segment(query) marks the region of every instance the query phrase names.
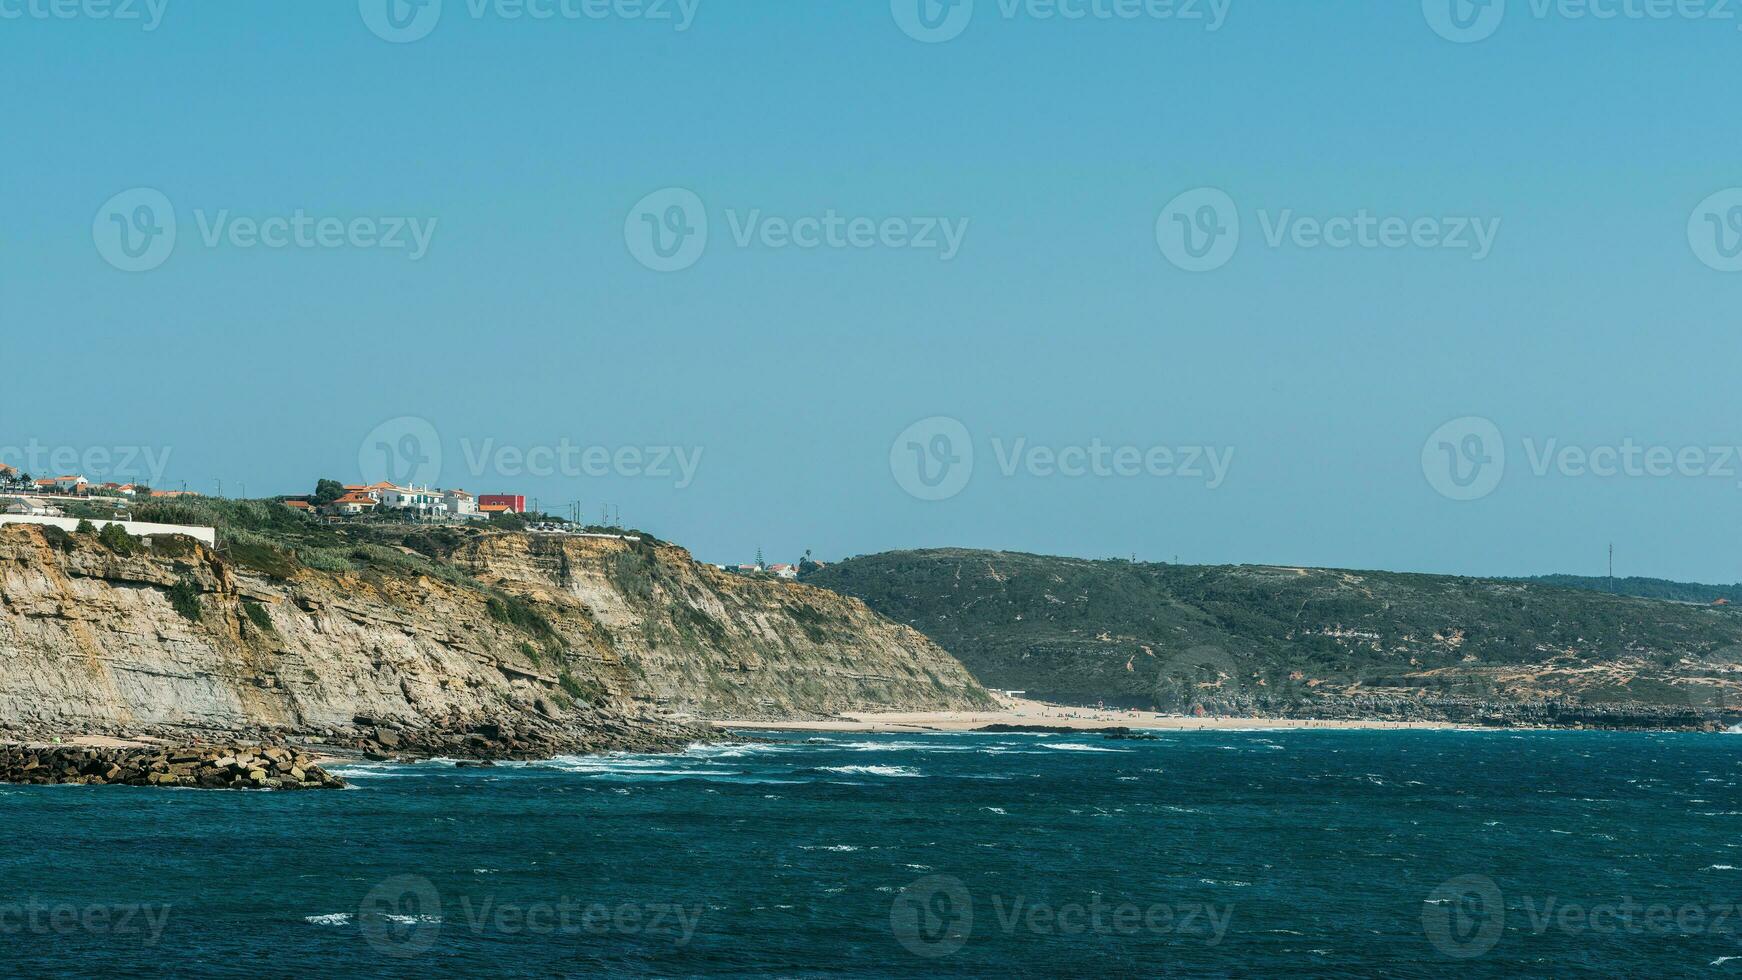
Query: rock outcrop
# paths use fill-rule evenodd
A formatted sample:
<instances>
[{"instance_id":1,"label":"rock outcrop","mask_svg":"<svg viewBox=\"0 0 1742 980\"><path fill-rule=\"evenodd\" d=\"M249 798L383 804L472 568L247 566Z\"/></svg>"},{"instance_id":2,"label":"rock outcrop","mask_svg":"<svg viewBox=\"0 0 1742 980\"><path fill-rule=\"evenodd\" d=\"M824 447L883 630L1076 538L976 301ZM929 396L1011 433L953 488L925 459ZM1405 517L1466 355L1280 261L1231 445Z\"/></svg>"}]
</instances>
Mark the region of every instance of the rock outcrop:
<instances>
[{"instance_id":1,"label":"rock outcrop","mask_svg":"<svg viewBox=\"0 0 1742 980\"><path fill-rule=\"evenodd\" d=\"M55 784L118 785L253 790L342 789L346 783L317 766L308 755L281 747L237 746L178 748L144 747L86 747L43 745L0 745L0 782L40 785Z\"/></svg>"},{"instance_id":2,"label":"rock outcrop","mask_svg":"<svg viewBox=\"0 0 1742 980\"><path fill-rule=\"evenodd\" d=\"M740 579L697 564L680 548L610 539L558 538L506 533L479 534L435 566L440 575L407 575L392 569L328 572L294 565L262 568L178 537L151 538L134 554L115 553L90 536L54 534L30 525L0 528L0 721L27 732L131 733L144 730L311 735L332 743L366 747L385 733L415 748L475 755L674 746L703 736L683 715L747 718L814 717L845 710L934 710L985 705L988 697L962 666L921 635L824 590L766 579Z\"/></svg>"}]
</instances>

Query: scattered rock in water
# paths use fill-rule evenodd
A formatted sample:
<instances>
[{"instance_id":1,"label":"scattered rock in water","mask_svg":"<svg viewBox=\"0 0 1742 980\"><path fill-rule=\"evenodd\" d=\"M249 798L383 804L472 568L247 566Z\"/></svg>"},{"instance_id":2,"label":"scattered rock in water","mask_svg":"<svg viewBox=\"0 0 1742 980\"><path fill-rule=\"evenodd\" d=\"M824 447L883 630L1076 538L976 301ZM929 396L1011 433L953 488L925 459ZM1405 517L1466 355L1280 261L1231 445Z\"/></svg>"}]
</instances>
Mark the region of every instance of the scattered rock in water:
<instances>
[{"instance_id":1,"label":"scattered rock in water","mask_svg":"<svg viewBox=\"0 0 1742 980\"><path fill-rule=\"evenodd\" d=\"M1153 741L1158 741L1162 738L1157 735L1135 731L1125 727L1107 729L1103 734L1104 740Z\"/></svg>"},{"instance_id":2,"label":"scattered rock in water","mask_svg":"<svg viewBox=\"0 0 1742 980\"><path fill-rule=\"evenodd\" d=\"M0 746L0 782L33 785L70 784L176 787L222 789L342 789L344 781L320 768L308 755L287 748L250 746L150 747L101 747L15 744Z\"/></svg>"}]
</instances>

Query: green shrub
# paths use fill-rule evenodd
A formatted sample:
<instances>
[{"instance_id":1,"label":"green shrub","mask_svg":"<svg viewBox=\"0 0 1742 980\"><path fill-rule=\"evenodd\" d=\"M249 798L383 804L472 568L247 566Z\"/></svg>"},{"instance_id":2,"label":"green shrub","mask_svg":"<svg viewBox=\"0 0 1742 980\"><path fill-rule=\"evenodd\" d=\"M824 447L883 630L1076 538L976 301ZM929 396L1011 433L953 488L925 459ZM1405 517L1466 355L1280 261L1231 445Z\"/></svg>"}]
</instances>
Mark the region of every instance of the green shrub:
<instances>
[{"instance_id":1,"label":"green shrub","mask_svg":"<svg viewBox=\"0 0 1742 980\"><path fill-rule=\"evenodd\" d=\"M182 579L168 589L168 596L175 611L190 621L199 621L203 612L199 589L189 579Z\"/></svg>"},{"instance_id":2,"label":"green shrub","mask_svg":"<svg viewBox=\"0 0 1742 980\"><path fill-rule=\"evenodd\" d=\"M517 596L490 596L486 601L486 611L493 620L538 637L552 637L555 632L549 622L529 604Z\"/></svg>"},{"instance_id":3,"label":"green shrub","mask_svg":"<svg viewBox=\"0 0 1742 980\"><path fill-rule=\"evenodd\" d=\"M199 545L196 540L185 535L175 534L161 534L150 536L151 547L157 556L171 558L190 558L197 555Z\"/></svg>"},{"instance_id":4,"label":"green shrub","mask_svg":"<svg viewBox=\"0 0 1742 980\"><path fill-rule=\"evenodd\" d=\"M41 525L40 530L48 544L55 549L65 552L71 552L77 549L77 545L72 536L62 528L52 525Z\"/></svg>"},{"instance_id":5,"label":"green shrub","mask_svg":"<svg viewBox=\"0 0 1742 980\"><path fill-rule=\"evenodd\" d=\"M82 535L93 535L97 533L95 525L88 519L81 519L75 529L75 534Z\"/></svg>"},{"instance_id":6,"label":"green shrub","mask_svg":"<svg viewBox=\"0 0 1742 980\"><path fill-rule=\"evenodd\" d=\"M578 700L592 705L605 699L605 692L596 682L579 680L565 670L559 676L559 684L565 693Z\"/></svg>"},{"instance_id":7,"label":"green shrub","mask_svg":"<svg viewBox=\"0 0 1742 980\"><path fill-rule=\"evenodd\" d=\"M243 605L245 613L250 621L263 632L272 633L276 632L269 614L261 603L244 600Z\"/></svg>"},{"instance_id":8,"label":"green shrub","mask_svg":"<svg viewBox=\"0 0 1742 980\"><path fill-rule=\"evenodd\" d=\"M112 523L104 526L98 536L99 541L112 552L125 556L133 555L141 549L142 541L128 532L119 523Z\"/></svg>"},{"instance_id":9,"label":"green shrub","mask_svg":"<svg viewBox=\"0 0 1742 980\"><path fill-rule=\"evenodd\" d=\"M261 536L251 532L236 532L230 538L224 552L225 556L236 565L254 570L281 581L293 578L299 568L296 555L277 546Z\"/></svg>"}]
</instances>

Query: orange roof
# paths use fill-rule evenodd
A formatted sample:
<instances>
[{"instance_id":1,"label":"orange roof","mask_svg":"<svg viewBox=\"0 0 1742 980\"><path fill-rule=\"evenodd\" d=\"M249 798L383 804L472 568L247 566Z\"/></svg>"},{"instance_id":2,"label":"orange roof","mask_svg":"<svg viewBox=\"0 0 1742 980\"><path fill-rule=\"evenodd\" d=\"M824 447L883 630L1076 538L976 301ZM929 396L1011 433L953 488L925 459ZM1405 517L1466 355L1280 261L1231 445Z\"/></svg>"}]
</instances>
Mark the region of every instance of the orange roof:
<instances>
[{"instance_id":1,"label":"orange roof","mask_svg":"<svg viewBox=\"0 0 1742 980\"><path fill-rule=\"evenodd\" d=\"M500 504L489 504L480 506L480 511L486 513L499 513L508 512L510 509L508 505Z\"/></svg>"},{"instance_id":2,"label":"orange roof","mask_svg":"<svg viewBox=\"0 0 1742 980\"><path fill-rule=\"evenodd\" d=\"M311 505L307 501L295 500L283 501L285 506L295 509L300 509L304 510L311 509Z\"/></svg>"},{"instance_id":3,"label":"orange roof","mask_svg":"<svg viewBox=\"0 0 1742 980\"><path fill-rule=\"evenodd\" d=\"M342 504L351 504L376 505L378 502L372 498L360 493L349 493L335 501L335 503Z\"/></svg>"}]
</instances>

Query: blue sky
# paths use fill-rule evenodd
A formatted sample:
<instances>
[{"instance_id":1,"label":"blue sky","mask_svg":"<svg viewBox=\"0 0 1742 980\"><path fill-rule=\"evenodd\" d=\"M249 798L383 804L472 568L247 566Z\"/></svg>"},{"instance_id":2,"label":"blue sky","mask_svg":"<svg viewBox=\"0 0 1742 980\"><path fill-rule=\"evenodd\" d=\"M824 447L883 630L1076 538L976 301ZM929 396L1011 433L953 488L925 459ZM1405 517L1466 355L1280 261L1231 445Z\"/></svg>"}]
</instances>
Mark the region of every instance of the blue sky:
<instances>
[{"instance_id":1,"label":"blue sky","mask_svg":"<svg viewBox=\"0 0 1742 980\"><path fill-rule=\"evenodd\" d=\"M544 20L513 16L520 4L449 0L393 42L371 30L371 2L166 3L157 22L97 17L104 4L1 0L0 327L7 342L0 450L76 453L143 447L163 459L163 484L254 495L305 492L318 476L370 476L362 450L415 433L425 475L475 492L522 491L556 512L578 499L721 561L951 545L1193 562L1264 562L1494 574L1600 572L1610 539L1623 573L1736 582L1742 464L1720 450L1742 444L1737 348L1742 275L1728 269L1742 173L1732 102L1742 14L1711 0L1712 18L1595 17L1518 0L1469 44L1442 37L1420 3L1232 2L1213 31L1209 0L1187 7L1082 1L1083 18L1049 17L1042 1L979 0L957 35L928 44L902 30L901 3L698 2L684 31L678 4L569 7ZM672 187L692 195L709 227L694 262L664 273L639 260L633 229L669 217ZM1224 194L1241 229L1237 250L1207 272L1182 268L1167 231L1198 220L1201 187ZM172 250L145 271L125 271L104 231L135 216L139 188L161 194L176 224ZM1429 232L1395 247L1326 247L1313 223L1365 217ZM1702 455L1672 471L1596 474L1559 454L1566 448ZM311 231L285 248L262 247L249 224L302 217ZM806 218L838 221L836 242L797 248L783 223ZM943 499L902 467L956 460ZM1506 457L1474 490L1434 466L1495 466L1494 438ZM1104 466L1067 476L1044 455L1087 460L1099 446ZM1192 453L1229 460L1218 481ZM603 469L579 463L587 446L610 455ZM1709 222L1717 250L1693 242Z\"/></svg>"}]
</instances>

